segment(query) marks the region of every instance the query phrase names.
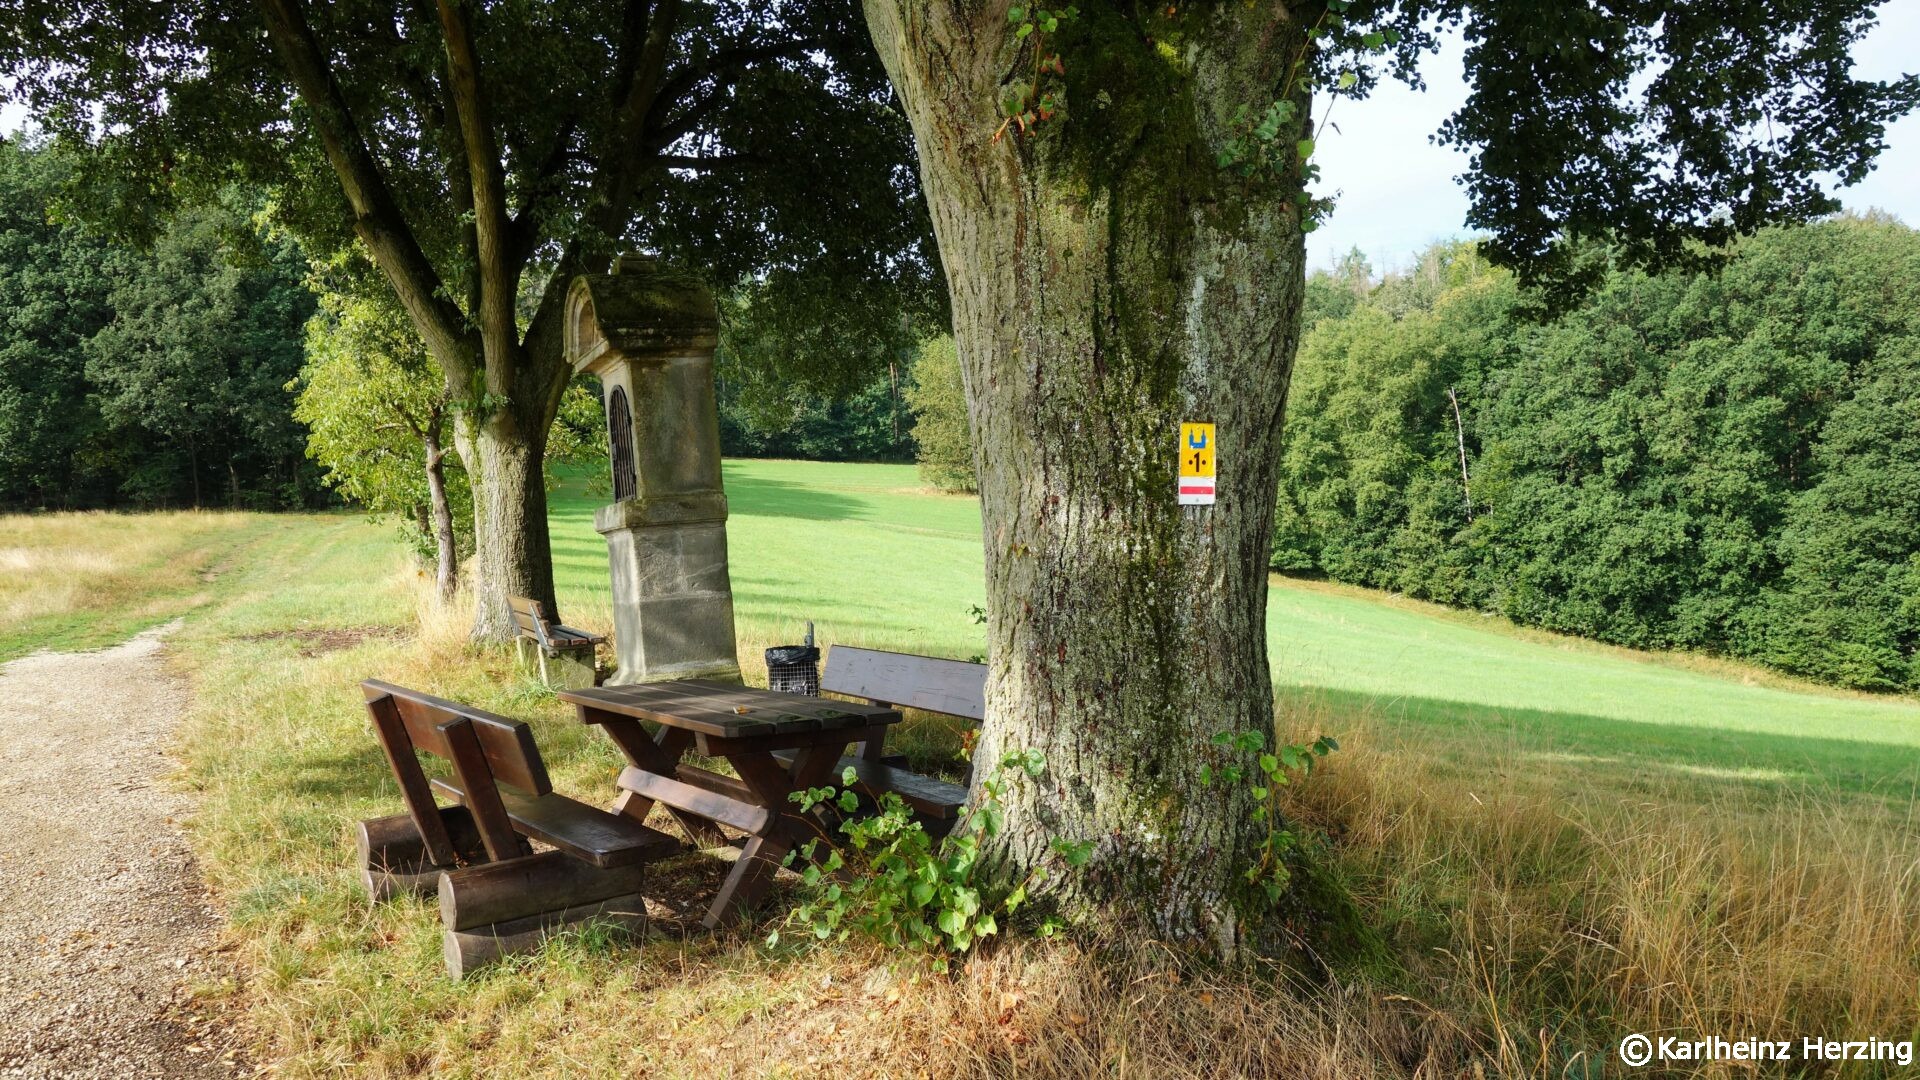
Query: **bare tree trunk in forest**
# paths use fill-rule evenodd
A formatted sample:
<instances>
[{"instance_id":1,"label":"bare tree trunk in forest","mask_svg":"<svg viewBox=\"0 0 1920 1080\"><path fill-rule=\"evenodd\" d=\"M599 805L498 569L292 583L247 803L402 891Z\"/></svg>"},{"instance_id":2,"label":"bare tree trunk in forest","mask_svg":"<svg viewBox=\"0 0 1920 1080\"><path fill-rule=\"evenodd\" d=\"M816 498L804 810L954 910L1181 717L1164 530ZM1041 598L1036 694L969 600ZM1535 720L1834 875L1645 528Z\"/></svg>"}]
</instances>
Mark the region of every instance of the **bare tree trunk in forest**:
<instances>
[{"instance_id":1,"label":"bare tree trunk in forest","mask_svg":"<svg viewBox=\"0 0 1920 1080\"><path fill-rule=\"evenodd\" d=\"M1471 497L1467 450L1464 440L1464 425L1456 393L1454 387L1448 387L1445 393L1451 405L1456 425L1457 445L1462 479L1466 519L1471 524L1474 514Z\"/></svg>"},{"instance_id":2,"label":"bare tree trunk in forest","mask_svg":"<svg viewBox=\"0 0 1920 1080\"><path fill-rule=\"evenodd\" d=\"M458 557L452 512L446 489L444 465L445 449L441 441L442 417L436 412L423 432L426 474L429 492L433 534L436 542L436 587L438 596L444 601L452 599L457 589L458 579Z\"/></svg>"},{"instance_id":3,"label":"bare tree trunk in forest","mask_svg":"<svg viewBox=\"0 0 1920 1080\"><path fill-rule=\"evenodd\" d=\"M1049 771L1035 784L1011 784L1003 830L986 854L1011 874L1048 861L1051 840L1093 841L1096 854L1084 869L1055 873L1048 886L1071 913L1103 912L1167 936L1205 940L1230 953L1256 928L1259 904L1243 875L1269 826L1252 821L1249 786L1202 783L1231 753L1210 743L1218 731L1274 731L1264 625L1283 400L1299 332L1304 257L1297 164L1282 177L1241 178L1215 164L1242 108L1258 117L1273 101L1304 46L1303 29L1280 3L1199 5L1165 18L1162 7L1092 4L1054 38L1066 73L1044 76L1043 89L1065 98L1065 116L994 141L1008 87L1034 79L1033 41L1016 39L1007 4L970 0L865 0L870 30L915 129L923 177L949 282L981 491L989 598L990 675L981 762L1030 747L1045 752ZM1176 505L1177 441L1182 420L1217 424L1218 503L1208 508ZM1289 149L1303 135L1297 119L1278 138Z\"/></svg>"}]
</instances>

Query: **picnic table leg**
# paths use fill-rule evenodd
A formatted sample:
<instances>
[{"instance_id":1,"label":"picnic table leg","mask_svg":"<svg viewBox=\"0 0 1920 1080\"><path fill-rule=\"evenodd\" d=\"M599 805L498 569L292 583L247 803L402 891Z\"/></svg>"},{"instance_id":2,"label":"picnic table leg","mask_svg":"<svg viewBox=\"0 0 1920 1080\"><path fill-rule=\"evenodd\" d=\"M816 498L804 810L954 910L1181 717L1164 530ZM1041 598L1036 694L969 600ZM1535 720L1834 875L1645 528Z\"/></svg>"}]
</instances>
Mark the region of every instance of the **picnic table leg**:
<instances>
[{"instance_id":1,"label":"picnic table leg","mask_svg":"<svg viewBox=\"0 0 1920 1080\"><path fill-rule=\"evenodd\" d=\"M649 735L638 721L623 717L603 719L602 725L635 767L670 778L675 776L679 762L693 742L692 734L682 729L662 727L656 735ZM669 806L669 812L682 827L696 847L716 847L726 843L725 835L712 822ZM654 800L630 791L622 791L612 810L643 824L654 804Z\"/></svg>"},{"instance_id":2,"label":"picnic table leg","mask_svg":"<svg viewBox=\"0 0 1920 1080\"><path fill-rule=\"evenodd\" d=\"M703 920L708 929L732 921L759 900L770 885L774 872L790 850L812 838L813 828L788 798L791 793L821 784L829 778L847 744L839 743L803 748L789 770L765 752L745 752L726 756L760 804L774 811L765 830L749 839Z\"/></svg>"}]
</instances>

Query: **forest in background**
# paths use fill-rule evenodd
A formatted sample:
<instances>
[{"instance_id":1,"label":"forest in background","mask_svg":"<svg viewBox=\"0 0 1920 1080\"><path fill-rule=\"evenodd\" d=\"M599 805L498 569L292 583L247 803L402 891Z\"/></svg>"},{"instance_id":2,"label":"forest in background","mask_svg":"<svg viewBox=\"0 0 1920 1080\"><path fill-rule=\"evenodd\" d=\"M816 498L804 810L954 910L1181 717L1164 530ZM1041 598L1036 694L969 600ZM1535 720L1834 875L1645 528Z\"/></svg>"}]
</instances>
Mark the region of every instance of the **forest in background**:
<instances>
[{"instance_id":1,"label":"forest in background","mask_svg":"<svg viewBox=\"0 0 1920 1080\"><path fill-rule=\"evenodd\" d=\"M265 226L265 196L234 189L175 218L138 243L105 236L59 212L70 178L58 153L21 140L0 140L0 349L0 509L224 507L295 510L350 501L415 520L425 512L419 448L387 418L364 423L350 449L336 436L309 454L315 418L352 406L355 380L389 393L394 380L367 382L367 370L338 371L324 385L339 401L295 404L331 340L356 349L365 339L344 331L339 306L368 305L359 293L323 308L318 297L353 277L332 272L318 274L293 240ZM912 356L844 398L784 385L722 350L718 363L722 450L730 456L869 461L913 461L913 414L906 403ZM603 421L569 407L554 450L561 456L592 455L604 436ZM415 382L426 378L423 349L401 366ZM463 501L464 473L450 460L456 502ZM389 340L397 313L380 312L375 320ZM331 467L349 454L358 458L345 472ZM382 466L370 461L376 450L392 460Z\"/></svg>"},{"instance_id":2,"label":"forest in background","mask_svg":"<svg viewBox=\"0 0 1920 1080\"><path fill-rule=\"evenodd\" d=\"M1683 648L1725 653L1851 688L1920 689L1920 233L1881 215L1766 230L1742 243L1719 273L1608 273L1593 296L1558 321L1538 321L1510 275L1489 266L1469 243L1433 247L1408 271L1377 280L1356 254L1310 283L1308 331L1292 378L1273 567L1499 613L1522 623L1640 648Z\"/></svg>"},{"instance_id":3,"label":"forest in background","mask_svg":"<svg viewBox=\"0 0 1920 1080\"><path fill-rule=\"evenodd\" d=\"M253 220L258 206L237 193L182 214L142 247L110 242L51 214L65 175L57 155L0 140L0 415L0 507L43 508L230 506L275 510L315 505L328 499L317 469L305 458L305 430L293 420L286 384L301 368L303 327L314 310L314 295L302 285L305 263L292 241L270 235Z\"/></svg>"}]
</instances>

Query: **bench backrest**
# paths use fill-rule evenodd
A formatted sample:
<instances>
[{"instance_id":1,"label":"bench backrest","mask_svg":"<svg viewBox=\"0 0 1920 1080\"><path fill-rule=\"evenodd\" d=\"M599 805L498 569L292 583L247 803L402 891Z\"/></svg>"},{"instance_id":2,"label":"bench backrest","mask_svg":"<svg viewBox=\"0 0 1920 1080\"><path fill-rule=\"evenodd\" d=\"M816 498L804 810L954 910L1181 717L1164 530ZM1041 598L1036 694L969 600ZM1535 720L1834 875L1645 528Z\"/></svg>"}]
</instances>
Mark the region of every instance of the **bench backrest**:
<instances>
[{"instance_id":1,"label":"bench backrest","mask_svg":"<svg viewBox=\"0 0 1920 1080\"><path fill-rule=\"evenodd\" d=\"M527 851L513 829L495 784L503 782L532 796L548 795L553 787L527 724L379 680L361 683L370 716L414 822L436 864L451 863L454 851L416 754L424 752L449 760L490 858L510 858Z\"/></svg>"},{"instance_id":2,"label":"bench backrest","mask_svg":"<svg viewBox=\"0 0 1920 1080\"><path fill-rule=\"evenodd\" d=\"M512 621L521 634L532 638L544 645L551 644L551 621L544 611L543 606L539 601L523 597L509 596L508 601Z\"/></svg>"},{"instance_id":3,"label":"bench backrest","mask_svg":"<svg viewBox=\"0 0 1920 1080\"><path fill-rule=\"evenodd\" d=\"M864 698L874 702L954 716L979 722L984 720L985 665L944 659L835 645L830 648L820 683L822 690Z\"/></svg>"}]
</instances>

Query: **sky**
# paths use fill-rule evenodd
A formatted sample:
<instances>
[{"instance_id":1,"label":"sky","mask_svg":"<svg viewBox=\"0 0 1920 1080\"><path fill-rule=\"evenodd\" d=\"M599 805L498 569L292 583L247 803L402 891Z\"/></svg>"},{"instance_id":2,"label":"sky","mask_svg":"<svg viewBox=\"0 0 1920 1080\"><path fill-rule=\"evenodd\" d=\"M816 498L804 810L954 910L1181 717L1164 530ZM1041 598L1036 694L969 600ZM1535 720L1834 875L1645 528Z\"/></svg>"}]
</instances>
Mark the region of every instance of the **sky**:
<instances>
[{"instance_id":1,"label":"sky","mask_svg":"<svg viewBox=\"0 0 1920 1080\"><path fill-rule=\"evenodd\" d=\"M1358 246L1376 271L1406 268L1417 252L1434 241L1466 235L1467 197L1454 178L1464 172L1469 159L1463 151L1437 146L1429 138L1468 95L1463 75L1464 44L1456 34L1447 36L1440 51L1427 57L1421 68L1428 89L1419 93L1394 80L1383 80L1369 100L1337 102L1315 149L1325 190L1340 192L1332 217L1308 238L1309 266L1329 267L1338 255ZM1848 209L1878 208L1894 213L1910 225L1920 226L1920 111L1908 115L1887 129L1887 147L1867 180L1838 194ZM1920 0L1888 0L1879 7L1879 25L1855 47L1855 77L1892 78L1920 67Z\"/></svg>"}]
</instances>

